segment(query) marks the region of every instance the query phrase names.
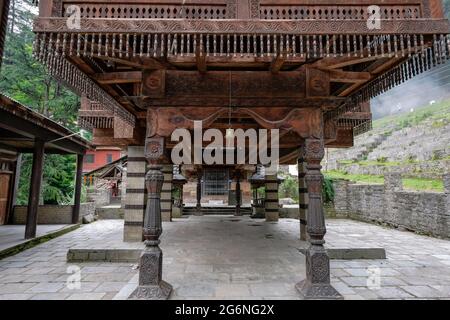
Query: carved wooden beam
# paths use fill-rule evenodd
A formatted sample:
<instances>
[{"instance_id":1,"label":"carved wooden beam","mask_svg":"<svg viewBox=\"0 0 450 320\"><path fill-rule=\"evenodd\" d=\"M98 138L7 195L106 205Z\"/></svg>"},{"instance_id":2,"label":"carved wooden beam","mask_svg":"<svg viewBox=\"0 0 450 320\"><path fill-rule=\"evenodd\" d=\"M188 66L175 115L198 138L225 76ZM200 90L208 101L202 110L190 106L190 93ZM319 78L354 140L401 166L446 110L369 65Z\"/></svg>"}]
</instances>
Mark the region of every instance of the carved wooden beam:
<instances>
[{"instance_id":1,"label":"carved wooden beam","mask_svg":"<svg viewBox=\"0 0 450 320\"><path fill-rule=\"evenodd\" d=\"M278 34L317 35L352 34L372 34L376 35L391 34L432 34L447 33L450 29L449 21L445 19L386 20L381 20L381 29L368 30L366 20L332 20L306 20L204 20L174 19L81 19L81 28L77 31L81 33L89 32L102 33L149 33L162 32L174 34L209 34L265 34L269 33ZM67 25L67 18L48 18L41 17L34 20L34 32L74 32Z\"/></svg>"}]
</instances>

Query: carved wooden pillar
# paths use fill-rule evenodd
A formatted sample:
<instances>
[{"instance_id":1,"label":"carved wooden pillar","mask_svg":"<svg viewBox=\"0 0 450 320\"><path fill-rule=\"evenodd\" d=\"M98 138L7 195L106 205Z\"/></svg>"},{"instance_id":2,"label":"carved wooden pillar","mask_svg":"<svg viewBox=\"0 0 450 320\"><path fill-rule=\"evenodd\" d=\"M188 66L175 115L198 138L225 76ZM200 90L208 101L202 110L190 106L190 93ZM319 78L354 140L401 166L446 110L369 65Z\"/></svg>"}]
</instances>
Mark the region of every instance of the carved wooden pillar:
<instances>
[{"instance_id":1,"label":"carved wooden pillar","mask_svg":"<svg viewBox=\"0 0 450 320\"><path fill-rule=\"evenodd\" d=\"M160 242L159 238L162 233L161 200L161 193L164 180L162 160L164 152L164 138L160 137L152 137L146 139L146 158L149 164L149 169L146 175L146 186L148 194L146 211L145 215L143 232L146 246L140 258L139 281L139 286L130 297L130 299L147 300L164 300L168 299L172 291L172 286L166 282L162 280L163 253L159 246Z\"/></svg>"},{"instance_id":2,"label":"carved wooden pillar","mask_svg":"<svg viewBox=\"0 0 450 320\"><path fill-rule=\"evenodd\" d=\"M202 188L201 184L202 176L202 170L200 169L198 169L197 174L197 187L196 194L197 200L196 211L196 215L202 215L201 203L202 195Z\"/></svg>"},{"instance_id":3,"label":"carved wooden pillar","mask_svg":"<svg viewBox=\"0 0 450 320\"><path fill-rule=\"evenodd\" d=\"M163 170L164 177L164 181L161 198L161 202L162 208L161 207L162 217L163 222L172 222L172 201L173 203L172 197L173 175L173 165L164 165Z\"/></svg>"},{"instance_id":4,"label":"carved wooden pillar","mask_svg":"<svg viewBox=\"0 0 450 320\"><path fill-rule=\"evenodd\" d=\"M309 246L306 253L306 279L296 285L299 292L303 295L305 299L340 299L343 297L330 285L330 267L329 258L324 247L324 238L326 231L322 198L322 190L323 176L321 173L321 161L324 156L324 144L322 139L306 139L305 146L304 157L306 161L306 182L308 191L309 201L307 216L307 232L309 236Z\"/></svg>"},{"instance_id":5,"label":"carved wooden pillar","mask_svg":"<svg viewBox=\"0 0 450 320\"><path fill-rule=\"evenodd\" d=\"M237 216L241 216L241 186L240 181L241 177L239 171L237 175L236 188L236 210L235 215Z\"/></svg>"}]
</instances>

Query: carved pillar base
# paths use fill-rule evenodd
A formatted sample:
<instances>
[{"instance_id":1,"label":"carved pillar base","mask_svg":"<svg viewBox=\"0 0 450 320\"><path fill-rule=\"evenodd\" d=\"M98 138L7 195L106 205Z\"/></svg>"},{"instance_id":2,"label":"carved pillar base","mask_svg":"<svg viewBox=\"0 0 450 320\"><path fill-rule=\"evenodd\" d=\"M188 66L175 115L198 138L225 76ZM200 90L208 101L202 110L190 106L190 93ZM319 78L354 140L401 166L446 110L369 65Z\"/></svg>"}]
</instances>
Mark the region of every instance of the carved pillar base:
<instances>
[{"instance_id":1,"label":"carved pillar base","mask_svg":"<svg viewBox=\"0 0 450 320\"><path fill-rule=\"evenodd\" d=\"M306 266L307 278L296 285L298 292L302 295L304 299L311 300L315 299L320 300L339 300L344 298L330 283L330 277L329 258L323 245L310 245L310 246L306 253Z\"/></svg>"},{"instance_id":2,"label":"carved pillar base","mask_svg":"<svg viewBox=\"0 0 450 320\"><path fill-rule=\"evenodd\" d=\"M155 247L147 247L142 254L140 260L140 264L139 285L129 298L131 300L167 300L170 296L173 290L172 286L166 282L162 280L162 264L163 254L160 248L157 246Z\"/></svg>"}]
</instances>

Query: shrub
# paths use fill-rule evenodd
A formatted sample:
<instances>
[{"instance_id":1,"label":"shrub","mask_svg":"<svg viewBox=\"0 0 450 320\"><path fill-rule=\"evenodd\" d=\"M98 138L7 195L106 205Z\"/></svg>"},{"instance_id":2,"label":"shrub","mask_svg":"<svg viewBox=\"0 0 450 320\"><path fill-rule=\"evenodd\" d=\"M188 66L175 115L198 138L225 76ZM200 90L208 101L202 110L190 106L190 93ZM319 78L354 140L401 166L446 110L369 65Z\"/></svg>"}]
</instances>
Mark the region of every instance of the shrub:
<instances>
[{"instance_id":1,"label":"shrub","mask_svg":"<svg viewBox=\"0 0 450 320\"><path fill-rule=\"evenodd\" d=\"M334 201L335 193L333 185L333 180L325 177L323 181L323 202L326 203L330 203Z\"/></svg>"}]
</instances>

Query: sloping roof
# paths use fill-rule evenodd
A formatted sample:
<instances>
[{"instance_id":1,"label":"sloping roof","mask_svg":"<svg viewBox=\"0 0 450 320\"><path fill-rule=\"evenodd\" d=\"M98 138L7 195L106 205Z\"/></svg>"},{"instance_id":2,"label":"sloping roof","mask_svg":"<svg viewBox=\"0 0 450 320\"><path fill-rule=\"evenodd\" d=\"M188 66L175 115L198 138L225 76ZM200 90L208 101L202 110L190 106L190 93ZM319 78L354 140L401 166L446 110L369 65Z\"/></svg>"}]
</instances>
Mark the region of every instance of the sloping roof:
<instances>
[{"instance_id":1,"label":"sloping roof","mask_svg":"<svg viewBox=\"0 0 450 320\"><path fill-rule=\"evenodd\" d=\"M103 166L89 172L84 173L84 175L88 176L95 175L103 175L110 171L111 169L115 167L119 164L123 162L122 168L121 170L126 167L127 163L127 156L124 156L120 158Z\"/></svg>"},{"instance_id":2,"label":"sloping roof","mask_svg":"<svg viewBox=\"0 0 450 320\"><path fill-rule=\"evenodd\" d=\"M90 149L93 147L89 141L77 135L72 131L52 120L11 98L5 95L0 93L0 137L8 139L3 140L2 144L12 148L24 151L32 149L34 144L34 139L43 139L46 143L46 152L65 153L84 153L86 149Z\"/></svg>"}]
</instances>

